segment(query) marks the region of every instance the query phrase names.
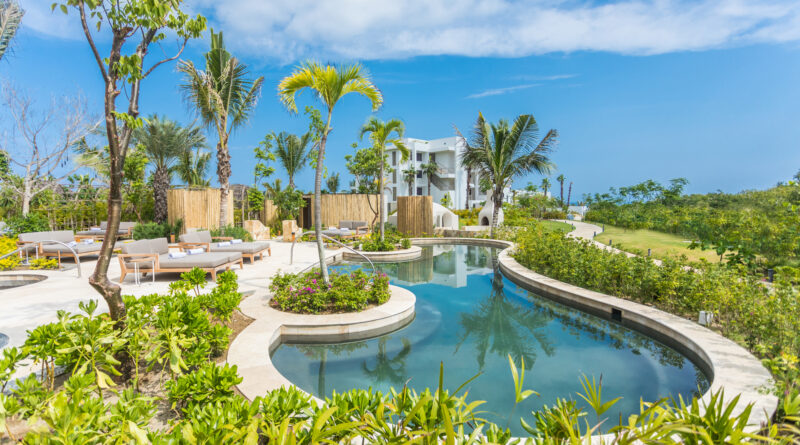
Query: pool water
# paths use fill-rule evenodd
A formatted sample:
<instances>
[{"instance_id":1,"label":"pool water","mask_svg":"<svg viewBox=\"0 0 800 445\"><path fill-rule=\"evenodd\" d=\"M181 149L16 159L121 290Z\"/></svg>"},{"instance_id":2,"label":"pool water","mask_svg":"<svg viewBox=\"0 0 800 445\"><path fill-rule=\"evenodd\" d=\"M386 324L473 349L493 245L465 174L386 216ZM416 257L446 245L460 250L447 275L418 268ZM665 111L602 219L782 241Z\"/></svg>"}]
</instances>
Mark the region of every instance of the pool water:
<instances>
[{"instance_id":1,"label":"pool water","mask_svg":"<svg viewBox=\"0 0 800 445\"><path fill-rule=\"evenodd\" d=\"M581 391L580 379L585 376L601 379L604 399L623 397L606 415L605 430L638 410L640 398L651 401L664 397L689 397L704 391L710 385L703 372L688 359L673 349L649 337L611 321L567 307L531 293L509 281L494 267L496 250L487 247L442 245L425 248L422 258L411 262L382 264L376 267L389 275L393 284L410 289L417 296L415 320L398 331L368 340L336 344L281 344L273 353L272 360L277 369L297 386L319 397L356 388L372 388L386 392L390 387L401 388L405 383L418 390L437 387L440 361L444 364L444 385L452 391L480 372L479 377L466 386L470 400L485 400L483 417L522 436L525 432L520 425L520 416L533 425L531 411L546 405L552 406L558 397L583 401L575 394ZM525 363L525 388L537 391L540 396L532 396L514 409L514 387L508 362L510 354L519 366L522 357ZM345 270L362 266L357 263L336 265L335 269Z\"/></svg>"}]
</instances>

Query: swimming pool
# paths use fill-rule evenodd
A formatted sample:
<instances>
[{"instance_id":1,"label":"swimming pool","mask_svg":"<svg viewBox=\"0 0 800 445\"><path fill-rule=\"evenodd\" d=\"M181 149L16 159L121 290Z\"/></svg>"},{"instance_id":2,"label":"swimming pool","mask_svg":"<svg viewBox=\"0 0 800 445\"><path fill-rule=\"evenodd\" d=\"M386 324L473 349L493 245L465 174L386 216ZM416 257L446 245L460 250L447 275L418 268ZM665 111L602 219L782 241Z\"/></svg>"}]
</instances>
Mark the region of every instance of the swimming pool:
<instances>
[{"instance_id":1,"label":"swimming pool","mask_svg":"<svg viewBox=\"0 0 800 445\"><path fill-rule=\"evenodd\" d=\"M297 386L319 397L355 388L373 388L383 391L408 385L416 389L437 387L439 363L444 362L445 386L452 390L478 373L479 377L467 386L470 400L486 400L484 417L521 435L520 416L532 423L529 411L554 404L556 397L580 399L574 394L581 390L580 380L583 375L602 380L604 398L624 397L606 415L611 419L637 412L640 399L655 400L664 397L691 396L705 391L709 383L702 370L677 351L650 337L611 321L551 301L521 288L504 277L495 267L496 248L458 245L425 246L421 259L408 262L381 264L376 266L391 277L393 284L410 289L417 296L415 320L402 329L373 339L339 344L282 344L273 352L272 361L276 368ZM539 392L514 409L514 388L507 360L509 353L519 365L520 357L525 359L526 372L525 387ZM362 266L355 263L333 266L342 270ZM617 422L606 422L608 428Z\"/></svg>"}]
</instances>

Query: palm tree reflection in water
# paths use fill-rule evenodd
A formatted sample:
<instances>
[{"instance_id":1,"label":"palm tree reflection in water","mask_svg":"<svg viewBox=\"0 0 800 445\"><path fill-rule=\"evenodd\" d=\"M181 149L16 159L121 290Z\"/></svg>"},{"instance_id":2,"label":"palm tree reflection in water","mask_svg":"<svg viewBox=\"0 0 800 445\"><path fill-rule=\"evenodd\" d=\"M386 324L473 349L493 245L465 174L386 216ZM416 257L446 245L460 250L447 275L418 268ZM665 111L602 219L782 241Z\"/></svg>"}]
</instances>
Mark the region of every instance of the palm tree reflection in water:
<instances>
[{"instance_id":1,"label":"palm tree reflection in water","mask_svg":"<svg viewBox=\"0 0 800 445\"><path fill-rule=\"evenodd\" d=\"M524 307L507 299L503 290L503 278L496 261L496 257L492 256L491 261L493 270L491 294L470 313L462 313L460 323L463 329L455 352L471 337L475 338L476 357L480 370L484 369L487 353L491 352L503 358L509 355L519 363L519 358L524 358L525 368L530 369L536 361L536 343L548 355L552 355L555 350L553 342L547 335L544 329L554 318L546 312Z\"/></svg>"},{"instance_id":2,"label":"palm tree reflection in water","mask_svg":"<svg viewBox=\"0 0 800 445\"><path fill-rule=\"evenodd\" d=\"M411 353L411 342L406 338L401 339L403 347L394 357L390 358L386 351L387 336L384 336L379 339L378 346L378 352L375 358L375 365L371 370L366 360L362 362L362 372L374 383L388 383L393 387L400 387L404 384L407 377L405 358Z\"/></svg>"}]
</instances>

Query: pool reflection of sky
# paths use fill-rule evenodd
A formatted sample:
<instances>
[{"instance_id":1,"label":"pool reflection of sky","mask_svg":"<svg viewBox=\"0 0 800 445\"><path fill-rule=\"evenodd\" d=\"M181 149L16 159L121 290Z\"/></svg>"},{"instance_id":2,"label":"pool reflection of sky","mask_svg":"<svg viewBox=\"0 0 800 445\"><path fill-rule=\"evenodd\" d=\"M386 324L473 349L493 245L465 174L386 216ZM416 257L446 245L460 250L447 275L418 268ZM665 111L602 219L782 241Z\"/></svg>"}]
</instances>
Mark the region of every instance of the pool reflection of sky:
<instances>
[{"instance_id":1,"label":"pool reflection of sky","mask_svg":"<svg viewBox=\"0 0 800 445\"><path fill-rule=\"evenodd\" d=\"M411 289L417 297L416 318L407 326L393 333L358 342L325 345L283 344L273 353L272 360L279 371L302 389L319 396L356 388L372 388L386 392L390 387L401 388L405 383L418 390L437 387L440 361L444 363L445 386L452 390L480 372L479 377L468 385L469 400L484 400L485 418L512 429L514 434L523 434L519 419L520 415L532 424L530 411L553 404L557 397L579 399L575 393L581 390L580 379L584 375L602 380L604 397L623 397L608 414L609 422L637 411L640 398L653 401L666 396L689 396L708 387L708 380L695 365L676 351L631 329L553 302L526 291L493 271L492 249L474 246L436 246L425 249L423 258L410 262L378 265L380 269L391 277L393 284ZM523 357L526 369L525 386L540 393L522 403L509 418L514 402L514 388L508 364L508 354L519 364ZM335 268L344 269L358 266L342 265Z\"/></svg>"}]
</instances>

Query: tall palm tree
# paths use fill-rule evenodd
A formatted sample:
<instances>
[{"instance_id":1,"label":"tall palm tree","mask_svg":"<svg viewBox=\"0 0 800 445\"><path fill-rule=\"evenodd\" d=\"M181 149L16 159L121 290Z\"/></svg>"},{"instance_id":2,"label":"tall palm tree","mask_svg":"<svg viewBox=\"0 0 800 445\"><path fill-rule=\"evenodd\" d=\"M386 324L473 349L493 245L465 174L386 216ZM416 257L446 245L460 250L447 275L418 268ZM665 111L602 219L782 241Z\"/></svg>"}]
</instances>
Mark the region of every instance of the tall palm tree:
<instances>
[{"instance_id":1,"label":"tall palm tree","mask_svg":"<svg viewBox=\"0 0 800 445\"><path fill-rule=\"evenodd\" d=\"M271 135L275 143L274 154L277 160L286 171L289 178L289 187L295 188L295 184L294 179L295 175L305 167L309 161L309 154L312 147L313 134L308 132L300 136L283 132L276 134L272 131Z\"/></svg>"},{"instance_id":2,"label":"tall palm tree","mask_svg":"<svg viewBox=\"0 0 800 445\"><path fill-rule=\"evenodd\" d=\"M172 175L181 156L195 148L205 146L206 140L200 128L195 126L183 127L178 123L167 118L161 118L157 115L152 115L143 126L133 131L133 142L143 147L149 161L153 168L154 221L160 223L167 221L167 191L171 185Z\"/></svg>"},{"instance_id":3,"label":"tall palm tree","mask_svg":"<svg viewBox=\"0 0 800 445\"><path fill-rule=\"evenodd\" d=\"M205 124L215 129L218 135L217 150L217 173L220 186L220 211L219 222L221 227L227 225L229 182L231 174L230 156L228 144L231 133L247 121L256 104L263 82L263 77L259 77L254 80L249 78L247 67L225 50L222 33L216 33L211 29L211 50L205 54L206 70L200 70L190 61L181 61L178 68L183 75L185 82L182 86L187 99L196 109Z\"/></svg>"},{"instance_id":4,"label":"tall palm tree","mask_svg":"<svg viewBox=\"0 0 800 445\"><path fill-rule=\"evenodd\" d=\"M548 190L550 188L551 184L549 178L543 178L542 181L541 185L543 189L543 193L546 199L547 196Z\"/></svg>"},{"instance_id":5,"label":"tall palm tree","mask_svg":"<svg viewBox=\"0 0 800 445\"><path fill-rule=\"evenodd\" d=\"M329 284L328 272L325 260L323 242L321 234L321 195L322 175L324 167L324 157L327 139L331 129L331 120L333 109L340 99L350 93L360 94L368 98L371 102L373 110L377 110L383 102L382 94L373 83L363 67L358 64L346 66L321 65L315 62L308 61L297 67L293 73L281 80L278 89L279 98L290 111L297 113L296 96L301 90L308 88L313 91L317 98L327 107L327 119L319 134L315 184L314 220L320 268L324 283Z\"/></svg>"},{"instance_id":6,"label":"tall palm tree","mask_svg":"<svg viewBox=\"0 0 800 445\"><path fill-rule=\"evenodd\" d=\"M384 229L386 216L384 210L385 190L384 192L385 160L385 149L387 144L392 144L401 154L401 163L408 160L410 152L401 140L404 134L404 125L402 121L398 119L392 119L387 122L384 122L373 116L361 127L360 138L363 138L364 134L369 133L374 148L377 152L379 167L378 181L379 209L380 220L379 224L380 240L384 242Z\"/></svg>"},{"instance_id":7,"label":"tall palm tree","mask_svg":"<svg viewBox=\"0 0 800 445\"><path fill-rule=\"evenodd\" d=\"M573 182L570 182L569 185L567 199L566 204L567 208L571 203L571 194L572 190Z\"/></svg>"},{"instance_id":8,"label":"tall palm tree","mask_svg":"<svg viewBox=\"0 0 800 445\"><path fill-rule=\"evenodd\" d=\"M466 192L465 205L465 209L469 209L470 194L472 187L472 171L470 167L466 168Z\"/></svg>"},{"instance_id":9,"label":"tall palm tree","mask_svg":"<svg viewBox=\"0 0 800 445\"><path fill-rule=\"evenodd\" d=\"M544 174L550 171L553 166L548 156L557 141L557 131L551 129L540 141L538 125L533 115L519 115L511 127L506 120L502 119L496 124L489 124L480 112L472 136L460 158L461 165L479 172L481 179L489 183L492 188L493 214L489 236L494 236L498 215L502 207L504 189L510 186L514 178L532 172Z\"/></svg>"},{"instance_id":10,"label":"tall palm tree","mask_svg":"<svg viewBox=\"0 0 800 445\"><path fill-rule=\"evenodd\" d=\"M562 208L564 205L564 186L565 178L563 174L561 174L556 178L560 185L560 195L559 200Z\"/></svg>"},{"instance_id":11,"label":"tall palm tree","mask_svg":"<svg viewBox=\"0 0 800 445\"><path fill-rule=\"evenodd\" d=\"M338 192L340 179L339 173L334 173L328 176L326 181L326 185L328 192L334 194Z\"/></svg>"},{"instance_id":12,"label":"tall palm tree","mask_svg":"<svg viewBox=\"0 0 800 445\"><path fill-rule=\"evenodd\" d=\"M25 12L20 6L16 0L0 0L0 61L10 47L11 42L16 33Z\"/></svg>"},{"instance_id":13,"label":"tall palm tree","mask_svg":"<svg viewBox=\"0 0 800 445\"><path fill-rule=\"evenodd\" d=\"M406 338L401 339L403 346L400 351L396 353L394 357L390 357L386 350L387 336L379 337L378 352L375 358L374 368L370 369L366 360L362 362L362 371L367 378L369 378L371 383L388 383L395 387L402 385L407 378L406 365L406 359L412 349L411 342Z\"/></svg>"},{"instance_id":14,"label":"tall palm tree","mask_svg":"<svg viewBox=\"0 0 800 445\"><path fill-rule=\"evenodd\" d=\"M408 168L402 171L404 180L408 185L408 196L413 196L413 186L415 181L416 175L416 171L413 165Z\"/></svg>"},{"instance_id":15,"label":"tall palm tree","mask_svg":"<svg viewBox=\"0 0 800 445\"><path fill-rule=\"evenodd\" d=\"M193 150L187 150L182 153L179 158L178 163L174 168L180 180L190 187L207 187L211 184L207 178L208 170L211 157L211 153L198 146Z\"/></svg>"},{"instance_id":16,"label":"tall palm tree","mask_svg":"<svg viewBox=\"0 0 800 445\"><path fill-rule=\"evenodd\" d=\"M431 197L431 189L432 177L439 172L439 165L433 160L431 160L427 163L425 163L420 166L422 172L427 178L427 195Z\"/></svg>"}]
</instances>

